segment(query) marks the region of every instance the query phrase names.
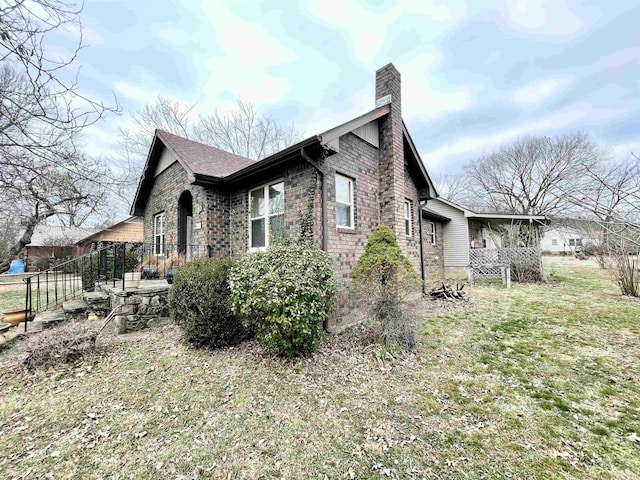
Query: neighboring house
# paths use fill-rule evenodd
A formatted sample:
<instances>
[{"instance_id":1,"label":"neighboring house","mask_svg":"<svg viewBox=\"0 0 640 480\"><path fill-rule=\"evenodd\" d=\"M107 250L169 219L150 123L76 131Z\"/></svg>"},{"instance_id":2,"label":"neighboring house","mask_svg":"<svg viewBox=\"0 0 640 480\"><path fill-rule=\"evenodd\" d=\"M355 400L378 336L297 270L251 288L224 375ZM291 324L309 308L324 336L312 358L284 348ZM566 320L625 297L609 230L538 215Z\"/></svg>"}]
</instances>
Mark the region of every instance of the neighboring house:
<instances>
[{"instance_id":1,"label":"neighboring house","mask_svg":"<svg viewBox=\"0 0 640 480\"><path fill-rule=\"evenodd\" d=\"M142 217L138 216L132 216L124 220L99 230L75 242L81 246L89 246L93 244L102 243L124 242L131 243L142 243L144 238L144 222Z\"/></svg>"},{"instance_id":2,"label":"neighboring house","mask_svg":"<svg viewBox=\"0 0 640 480\"><path fill-rule=\"evenodd\" d=\"M568 223L566 221L560 222L553 222L548 228L544 229L541 241L541 249L543 253L556 254L574 254L577 248L579 250L589 245L598 245L602 234L601 229L596 222L574 220Z\"/></svg>"},{"instance_id":3,"label":"neighboring house","mask_svg":"<svg viewBox=\"0 0 640 480\"><path fill-rule=\"evenodd\" d=\"M82 253L82 249L76 246L78 240L95 232L96 228L88 228L42 225L36 225L31 239L31 243L26 246L22 253L23 258L27 263L33 265L38 262L44 269L49 261L63 259L72 256L76 256ZM18 234L17 238L21 238L25 232L23 228Z\"/></svg>"},{"instance_id":4,"label":"neighboring house","mask_svg":"<svg viewBox=\"0 0 640 480\"><path fill-rule=\"evenodd\" d=\"M468 267L470 263L470 248L499 248L503 247L501 238L496 232L502 227L524 222L529 223L545 224L547 220L545 216L533 215L524 215L504 213L480 213L441 198L426 200L423 210L425 216L442 225L442 240L444 260L443 264L445 277L451 278L466 277Z\"/></svg>"},{"instance_id":5,"label":"neighboring house","mask_svg":"<svg viewBox=\"0 0 640 480\"><path fill-rule=\"evenodd\" d=\"M213 256L226 257L264 249L283 237L294 238L299 232L302 218L311 216L315 244L332 255L339 280L347 281L373 230L379 224L387 225L395 232L400 246L424 280L433 281L442 278L444 267L440 234L443 224L438 218L429 219L421 214L421 202L438 196L402 118L400 73L390 64L376 72L375 108L365 114L305 140L257 162L159 130L155 133L130 213L144 217L144 241L152 245L156 255L163 256L171 245L184 252L189 244L208 244Z\"/></svg>"}]
</instances>

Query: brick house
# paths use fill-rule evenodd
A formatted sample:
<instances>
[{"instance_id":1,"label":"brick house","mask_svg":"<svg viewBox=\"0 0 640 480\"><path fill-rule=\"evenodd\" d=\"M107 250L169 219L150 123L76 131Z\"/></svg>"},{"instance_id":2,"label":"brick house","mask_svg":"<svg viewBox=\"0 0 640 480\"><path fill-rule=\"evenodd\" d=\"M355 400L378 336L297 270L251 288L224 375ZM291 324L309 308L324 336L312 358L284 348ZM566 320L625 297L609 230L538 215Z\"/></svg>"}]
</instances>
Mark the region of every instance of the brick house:
<instances>
[{"instance_id":1,"label":"brick house","mask_svg":"<svg viewBox=\"0 0 640 480\"><path fill-rule=\"evenodd\" d=\"M130 213L144 217L144 238L161 256L164 245L175 244L180 248L193 243L210 245L213 256L235 256L264 248L281 237L291 237L297 234L303 216L311 215L316 245L332 254L338 278L347 281L373 230L379 224L387 225L395 232L400 246L424 280L429 283L440 279L444 272L441 218L422 209L423 202L438 196L402 118L400 72L390 63L376 72L375 109L321 134L312 136L288 148L257 162L161 131L156 131Z\"/></svg>"}]
</instances>

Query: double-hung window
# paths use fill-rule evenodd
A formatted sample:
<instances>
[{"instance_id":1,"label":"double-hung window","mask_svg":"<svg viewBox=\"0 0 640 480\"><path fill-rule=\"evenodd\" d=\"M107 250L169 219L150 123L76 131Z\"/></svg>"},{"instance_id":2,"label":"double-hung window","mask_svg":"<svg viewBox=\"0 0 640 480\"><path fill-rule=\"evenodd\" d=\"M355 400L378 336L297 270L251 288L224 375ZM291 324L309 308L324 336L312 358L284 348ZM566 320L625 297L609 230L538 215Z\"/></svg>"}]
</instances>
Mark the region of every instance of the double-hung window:
<instances>
[{"instance_id":1,"label":"double-hung window","mask_svg":"<svg viewBox=\"0 0 640 480\"><path fill-rule=\"evenodd\" d=\"M336 226L344 228L354 228L354 205L353 180L347 177L337 174L336 175L335 179L336 193Z\"/></svg>"},{"instance_id":2,"label":"double-hung window","mask_svg":"<svg viewBox=\"0 0 640 480\"><path fill-rule=\"evenodd\" d=\"M250 191L249 196L250 211L249 215L250 225L250 234L249 243L250 249L262 249L266 248L270 245L279 243L284 236L284 182L279 182L271 183Z\"/></svg>"},{"instance_id":3,"label":"double-hung window","mask_svg":"<svg viewBox=\"0 0 640 480\"><path fill-rule=\"evenodd\" d=\"M436 223L434 222L429 222L429 227L428 234L430 238L430 242L432 245L436 245L437 238L436 235Z\"/></svg>"},{"instance_id":4,"label":"double-hung window","mask_svg":"<svg viewBox=\"0 0 640 480\"><path fill-rule=\"evenodd\" d=\"M154 255L159 256L164 255L165 235L165 213L163 212L155 215L154 217L153 240L153 249Z\"/></svg>"},{"instance_id":5,"label":"double-hung window","mask_svg":"<svg viewBox=\"0 0 640 480\"><path fill-rule=\"evenodd\" d=\"M412 201L407 199L404 202L404 218L405 236L412 236L413 234L412 214L413 208Z\"/></svg>"}]
</instances>

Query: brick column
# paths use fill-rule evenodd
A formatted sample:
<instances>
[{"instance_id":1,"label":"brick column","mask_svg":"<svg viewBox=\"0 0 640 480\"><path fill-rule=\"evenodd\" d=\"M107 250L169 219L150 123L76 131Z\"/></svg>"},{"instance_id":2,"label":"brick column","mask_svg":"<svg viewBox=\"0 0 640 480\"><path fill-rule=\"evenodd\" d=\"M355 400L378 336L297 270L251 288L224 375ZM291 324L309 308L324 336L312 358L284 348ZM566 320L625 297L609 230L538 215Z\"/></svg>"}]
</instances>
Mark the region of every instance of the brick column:
<instances>
[{"instance_id":1,"label":"brick column","mask_svg":"<svg viewBox=\"0 0 640 480\"><path fill-rule=\"evenodd\" d=\"M391 111L389 115L380 121L379 184L380 218L382 224L387 226L394 231L401 246L406 242L404 231L403 203L404 199L404 156L401 103L401 74L391 63L376 71L376 102L389 95Z\"/></svg>"}]
</instances>

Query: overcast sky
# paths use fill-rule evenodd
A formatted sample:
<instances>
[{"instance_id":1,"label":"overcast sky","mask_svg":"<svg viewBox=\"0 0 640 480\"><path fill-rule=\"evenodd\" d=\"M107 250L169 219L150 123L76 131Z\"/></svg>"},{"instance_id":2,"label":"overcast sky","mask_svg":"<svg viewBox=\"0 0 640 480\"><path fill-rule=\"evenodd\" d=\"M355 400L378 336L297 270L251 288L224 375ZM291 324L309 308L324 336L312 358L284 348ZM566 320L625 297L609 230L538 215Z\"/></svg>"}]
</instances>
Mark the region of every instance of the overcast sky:
<instances>
[{"instance_id":1,"label":"overcast sky","mask_svg":"<svg viewBox=\"0 0 640 480\"><path fill-rule=\"evenodd\" d=\"M586 130L602 145L623 156L640 150L640 3L636 0L565 2L558 0L489 0L473 2L385 1L342 2L325 0L264 2L87 0L82 17L87 48L80 53L80 84L89 94L108 99L110 90L116 94L125 115L113 116L90 130L86 140L91 153L107 153L117 144L117 126L127 126L126 114L163 95L189 103L198 103L201 112L229 106L238 95L286 124L293 122L308 137L374 108L374 70L392 61L403 75L403 117L431 174L457 170L464 164L515 138L529 134L553 134L576 129Z\"/></svg>"}]
</instances>

